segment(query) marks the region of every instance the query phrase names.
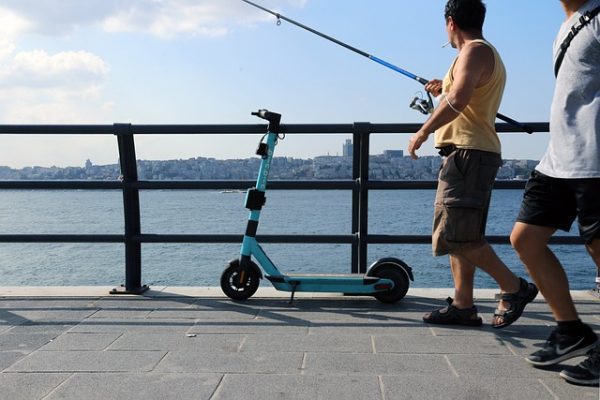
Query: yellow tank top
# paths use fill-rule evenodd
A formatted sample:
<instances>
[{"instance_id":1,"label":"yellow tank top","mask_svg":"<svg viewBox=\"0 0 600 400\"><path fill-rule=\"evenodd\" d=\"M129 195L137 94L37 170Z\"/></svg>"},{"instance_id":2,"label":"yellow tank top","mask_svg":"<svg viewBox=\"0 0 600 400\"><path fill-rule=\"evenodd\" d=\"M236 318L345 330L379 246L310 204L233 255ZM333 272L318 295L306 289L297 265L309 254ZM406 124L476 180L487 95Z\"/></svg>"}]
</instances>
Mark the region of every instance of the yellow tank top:
<instances>
[{"instance_id":1,"label":"yellow tank top","mask_svg":"<svg viewBox=\"0 0 600 400\"><path fill-rule=\"evenodd\" d=\"M502 61L497 51L491 44L484 40L474 40L488 46L493 50L495 62L493 72L488 82L482 86L475 89L472 97L466 108L460 113L456 119L440 128L435 133L435 147L441 147L452 144L459 148L472 149L501 153L501 144L495 129L495 121L502 97L506 80L506 72ZM444 78L443 83L442 93L450 93L454 81L452 73L457 57Z\"/></svg>"}]
</instances>

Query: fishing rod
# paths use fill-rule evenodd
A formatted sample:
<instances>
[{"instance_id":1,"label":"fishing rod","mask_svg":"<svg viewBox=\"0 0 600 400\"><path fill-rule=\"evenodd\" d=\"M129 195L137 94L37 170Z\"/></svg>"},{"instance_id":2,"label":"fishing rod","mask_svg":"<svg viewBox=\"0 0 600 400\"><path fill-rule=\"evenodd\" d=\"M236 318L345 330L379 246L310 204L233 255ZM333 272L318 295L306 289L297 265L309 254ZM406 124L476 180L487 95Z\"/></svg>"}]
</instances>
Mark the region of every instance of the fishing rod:
<instances>
[{"instance_id":1,"label":"fishing rod","mask_svg":"<svg viewBox=\"0 0 600 400\"><path fill-rule=\"evenodd\" d=\"M277 18L277 25L281 25L281 20L288 22L345 48L399 73L424 85L430 81L368 53L316 30L273 11L251 1L247 0L241 0L244 2L261 10L273 15ZM430 114L434 109L432 98L427 91L428 100L416 96L410 104L410 107L419 111L424 114ZM533 133L533 128L497 112L497 118L517 127L530 134Z\"/></svg>"}]
</instances>

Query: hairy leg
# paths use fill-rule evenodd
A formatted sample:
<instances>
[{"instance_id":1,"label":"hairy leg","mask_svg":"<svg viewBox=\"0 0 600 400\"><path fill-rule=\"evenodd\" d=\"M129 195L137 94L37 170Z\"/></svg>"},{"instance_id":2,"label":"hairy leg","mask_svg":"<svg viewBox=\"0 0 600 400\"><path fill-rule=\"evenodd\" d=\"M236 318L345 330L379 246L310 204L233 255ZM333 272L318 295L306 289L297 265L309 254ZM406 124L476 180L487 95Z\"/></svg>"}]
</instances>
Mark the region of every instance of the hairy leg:
<instances>
[{"instance_id":1,"label":"hairy leg","mask_svg":"<svg viewBox=\"0 0 600 400\"><path fill-rule=\"evenodd\" d=\"M455 282L455 296L459 302L457 307L461 308L468 307L473 305L473 280L476 266L480 268L491 276L498 284L502 292L514 293L518 291L520 287L520 282L518 278L502 261L487 242L483 245L472 249L464 250L454 256L457 261L455 265L451 264L453 275ZM499 309L506 309L511 306L501 301L499 305ZM501 323L502 320L500 316L494 323Z\"/></svg>"},{"instance_id":2,"label":"hairy leg","mask_svg":"<svg viewBox=\"0 0 600 400\"><path fill-rule=\"evenodd\" d=\"M468 308L473 306L473 297L474 277L476 266L467 259L457 254L453 254L449 255L451 270L454 282L455 291L453 305L460 309Z\"/></svg>"}]
</instances>

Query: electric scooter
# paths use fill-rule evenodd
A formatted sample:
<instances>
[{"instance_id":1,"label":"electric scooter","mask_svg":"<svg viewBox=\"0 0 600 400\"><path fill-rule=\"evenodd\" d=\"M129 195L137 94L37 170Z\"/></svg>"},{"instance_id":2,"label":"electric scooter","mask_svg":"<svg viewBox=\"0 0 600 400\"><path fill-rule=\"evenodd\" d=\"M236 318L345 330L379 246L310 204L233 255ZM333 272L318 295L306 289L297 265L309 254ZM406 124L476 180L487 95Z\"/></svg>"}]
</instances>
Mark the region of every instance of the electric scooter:
<instances>
[{"instance_id":1,"label":"electric scooter","mask_svg":"<svg viewBox=\"0 0 600 400\"><path fill-rule=\"evenodd\" d=\"M251 113L269 122L267 132L260 141L257 152L262 158L255 187L247 191L245 205L250 211L246 230L241 247L240 257L230 262L223 272L220 281L223 292L233 300L246 300L256 292L263 277L270 281L277 290L291 292L290 303L293 301L295 292L319 292L340 293L356 295L371 295L383 303L393 303L403 299L409 288L410 280L414 281L412 270L407 264L397 258L383 258L373 263L364 274L331 275L309 274L303 275L282 273L269 258L256 239L260 212L265 203L265 194L269 172L275 148L279 139L284 139L280 134L280 125L281 115L267 110L261 110ZM254 263L253 258L259 263Z\"/></svg>"}]
</instances>

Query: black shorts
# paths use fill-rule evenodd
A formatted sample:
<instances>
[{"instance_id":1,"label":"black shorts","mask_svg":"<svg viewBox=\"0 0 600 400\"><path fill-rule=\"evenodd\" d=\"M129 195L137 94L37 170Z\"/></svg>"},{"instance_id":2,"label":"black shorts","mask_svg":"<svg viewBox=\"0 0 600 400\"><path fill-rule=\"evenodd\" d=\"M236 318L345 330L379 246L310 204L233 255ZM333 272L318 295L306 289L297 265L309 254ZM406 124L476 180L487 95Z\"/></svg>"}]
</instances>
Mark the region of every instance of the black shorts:
<instances>
[{"instance_id":1,"label":"black shorts","mask_svg":"<svg viewBox=\"0 0 600 400\"><path fill-rule=\"evenodd\" d=\"M528 224L549 227L569 231L573 222L577 216L580 235L588 244L596 238L600 238L600 178L570 179L553 178L534 170L531 175L526 185L522 206L516 221Z\"/></svg>"}]
</instances>

